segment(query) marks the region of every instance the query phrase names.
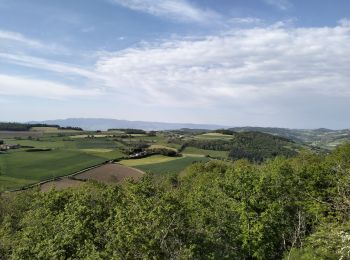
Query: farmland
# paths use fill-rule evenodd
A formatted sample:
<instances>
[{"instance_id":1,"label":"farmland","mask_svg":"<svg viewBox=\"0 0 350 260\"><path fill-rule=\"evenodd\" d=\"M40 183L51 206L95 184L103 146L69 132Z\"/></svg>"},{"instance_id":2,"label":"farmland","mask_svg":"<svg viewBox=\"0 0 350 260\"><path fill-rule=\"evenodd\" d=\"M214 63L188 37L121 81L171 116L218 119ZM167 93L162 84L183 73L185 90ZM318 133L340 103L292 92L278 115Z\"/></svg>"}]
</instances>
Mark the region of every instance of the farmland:
<instances>
[{"instance_id":1,"label":"farmland","mask_svg":"<svg viewBox=\"0 0 350 260\"><path fill-rule=\"evenodd\" d=\"M6 131L1 138L8 145L19 145L19 149L13 149L0 153L0 191L19 189L26 186L48 180L53 180L55 184L59 177L71 175L84 169L110 161L118 162L122 165L140 170L155 177L170 174L178 174L186 169L190 165L196 162L206 162L210 160L225 160L245 158L254 161L262 161L277 155L291 156L304 146L285 139L261 133L235 133L231 131L218 132L162 131L148 133L140 130L126 129L123 133L121 129L106 131L84 131L72 128L56 128L52 126L38 126L30 128L25 131ZM62 185L62 182L57 183L57 187L74 186L78 183L64 179L66 185ZM101 168L97 173L103 175L103 169L113 175L113 167L117 173L115 166ZM114 176L109 182L116 183L119 177ZM100 180L94 172L95 179ZM106 182L106 178L100 177ZM21 130L20 126L15 126Z\"/></svg>"},{"instance_id":2,"label":"farmland","mask_svg":"<svg viewBox=\"0 0 350 260\"><path fill-rule=\"evenodd\" d=\"M42 241L54 241L48 247L45 243L33 256L39 252L48 252L58 244L66 251L66 246L59 237L72 237L69 245L81 240L83 245L76 245L84 254L83 259L95 253L86 243L86 231L91 239L90 244L102 251L120 241L116 249L125 248L129 252L137 252L134 256L146 255L143 250L144 241L138 242L140 238L157 236L158 232L167 232L176 223L172 232L179 232L174 239L162 234L161 239L166 239L169 245L185 235L190 249L194 242L201 248L193 252L200 259L205 258L202 252L209 247L218 249L213 258L251 259L249 250L240 249L239 253L232 254L231 242L237 240L238 249L243 240L238 234L242 231L245 235L254 230L254 235L247 238L255 242L255 237L267 237L263 250L259 259L282 259L271 253L269 242L274 239L273 250L282 256L283 235L279 228L293 239L294 231L300 228L297 221L305 221L300 215L313 219L338 207L336 197L349 183L348 177L350 146L346 145L329 154L321 149L316 150L304 143L292 141L287 138L258 132L237 132L226 130L200 132L185 130L136 133L132 130L94 131L84 131L43 127L37 127L26 132L15 131L0 140L0 215L7 216L1 218L0 235L0 251L4 240L8 252L16 252L20 259L26 259L26 255L17 249L18 238L31 251L33 242L26 237L35 238L34 245L42 245ZM19 213L20 224L9 231L7 227L12 227L12 217ZM323 212L325 202L329 203L329 194L335 203ZM153 256L158 256L162 249L162 242L158 242L160 247L155 248ZM222 232L230 236L226 239L215 239ZM254 216L256 223L247 223L247 216ZM325 174L314 174L315 169ZM327 193L319 189L326 186ZM23 224L26 228L25 233L21 231ZM202 233L206 229L213 233ZM308 195L313 193L317 200ZM98 242L93 238L99 235ZM199 237L192 241L194 235ZM108 253L100 256L113 255ZM118 240L112 240L118 235Z\"/></svg>"},{"instance_id":3,"label":"farmland","mask_svg":"<svg viewBox=\"0 0 350 260\"><path fill-rule=\"evenodd\" d=\"M192 154L173 156L158 154L139 159L128 159L128 155L140 147L148 147L153 153L158 151L176 153L182 145L170 140L175 134L166 132L160 132L155 135L150 135L138 133L127 134L119 130L101 132L60 129L53 127L34 127L25 131L0 131L1 138L7 145L19 145L20 149L12 149L0 155L0 191L14 190L48 180L54 181L44 184L43 189L54 186L59 188L81 185L77 181L83 175L77 176L75 180L59 177L71 175L86 168L112 160L117 161L121 160L118 172L114 166L102 167L91 174L96 177L86 179L106 181L109 177L103 178L104 170L107 175L111 175L110 182L116 182L130 173L120 168L134 167L136 172L145 172L154 174L167 173L179 173L195 161L207 161L207 158L197 158L205 156L203 151L191 150ZM220 155L219 151L213 152ZM131 172L130 177L135 176Z\"/></svg>"}]
</instances>

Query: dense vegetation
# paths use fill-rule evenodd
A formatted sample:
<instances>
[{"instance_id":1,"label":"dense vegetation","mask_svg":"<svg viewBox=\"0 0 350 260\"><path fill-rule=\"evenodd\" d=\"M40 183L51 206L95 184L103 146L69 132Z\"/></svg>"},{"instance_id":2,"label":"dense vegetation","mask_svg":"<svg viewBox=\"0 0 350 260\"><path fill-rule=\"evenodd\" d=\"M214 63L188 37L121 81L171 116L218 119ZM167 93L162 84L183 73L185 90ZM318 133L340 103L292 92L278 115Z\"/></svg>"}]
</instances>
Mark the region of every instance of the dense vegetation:
<instances>
[{"instance_id":1,"label":"dense vegetation","mask_svg":"<svg viewBox=\"0 0 350 260\"><path fill-rule=\"evenodd\" d=\"M316 259L350 259L350 144L345 144L327 156L305 151L292 158L278 157L261 164L254 164L242 159L231 163L218 161L195 164L178 177L165 178L161 181L155 181L149 175L137 183L129 182L119 186L108 187L98 184L92 184L75 190L55 191L44 193L33 191L2 196L0 200L0 258L9 259L83 259L142 259Z\"/></svg>"},{"instance_id":2,"label":"dense vegetation","mask_svg":"<svg viewBox=\"0 0 350 260\"><path fill-rule=\"evenodd\" d=\"M296 155L297 153L293 148L294 145L293 142L285 138L257 132L243 132L235 135L234 144L230 150L229 157L234 160L241 159L247 159L251 161L259 162L263 161L268 158L272 158L279 155L279 156L284 155L282 156L290 157Z\"/></svg>"},{"instance_id":3,"label":"dense vegetation","mask_svg":"<svg viewBox=\"0 0 350 260\"><path fill-rule=\"evenodd\" d=\"M123 129L119 129L113 128L115 129L108 129L108 131L120 131L125 133L126 134L146 134L146 131L145 131L141 129L135 129L129 128Z\"/></svg>"},{"instance_id":4,"label":"dense vegetation","mask_svg":"<svg viewBox=\"0 0 350 260\"><path fill-rule=\"evenodd\" d=\"M6 122L0 122L0 131L28 131L32 128L37 127L51 127L64 130L68 130L83 131L83 129L79 127L61 127L57 125L39 124L30 124L24 123Z\"/></svg>"},{"instance_id":5,"label":"dense vegetation","mask_svg":"<svg viewBox=\"0 0 350 260\"><path fill-rule=\"evenodd\" d=\"M240 132L245 132L254 131L266 133L275 135L287 138L297 142L319 147L326 149L332 150L338 145L349 139L350 135L350 129L336 130L327 129L323 128L317 129L291 129L283 128L261 127L237 127L229 130Z\"/></svg>"},{"instance_id":6,"label":"dense vegetation","mask_svg":"<svg viewBox=\"0 0 350 260\"><path fill-rule=\"evenodd\" d=\"M289 157L297 154L296 148L300 148L294 142L286 138L259 132L247 132L237 133L230 131L222 130L218 130L218 134L232 135L232 138L228 139L218 139L221 137L214 139L192 139L185 141L176 141L178 142L183 143L179 151L183 151L186 147L192 147L200 149L218 151L229 151L229 158L233 160L244 159L244 158L254 162L261 162L267 159L278 156L284 156Z\"/></svg>"}]
</instances>

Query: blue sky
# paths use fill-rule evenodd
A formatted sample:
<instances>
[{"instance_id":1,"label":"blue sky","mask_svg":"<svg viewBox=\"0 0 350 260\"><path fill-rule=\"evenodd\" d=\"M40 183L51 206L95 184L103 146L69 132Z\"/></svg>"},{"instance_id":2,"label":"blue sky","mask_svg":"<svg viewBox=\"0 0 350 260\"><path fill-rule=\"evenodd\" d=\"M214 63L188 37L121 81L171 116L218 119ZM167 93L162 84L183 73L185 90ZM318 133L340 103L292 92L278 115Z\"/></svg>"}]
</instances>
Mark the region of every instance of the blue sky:
<instances>
[{"instance_id":1,"label":"blue sky","mask_svg":"<svg viewBox=\"0 0 350 260\"><path fill-rule=\"evenodd\" d=\"M0 0L0 121L23 121L78 117L93 117L172 122L211 123L236 126L273 126L303 128L327 127L332 128L350 128L348 113L350 107L350 1L344 0L136 0L63 0L58 1L36 0Z\"/></svg>"}]
</instances>

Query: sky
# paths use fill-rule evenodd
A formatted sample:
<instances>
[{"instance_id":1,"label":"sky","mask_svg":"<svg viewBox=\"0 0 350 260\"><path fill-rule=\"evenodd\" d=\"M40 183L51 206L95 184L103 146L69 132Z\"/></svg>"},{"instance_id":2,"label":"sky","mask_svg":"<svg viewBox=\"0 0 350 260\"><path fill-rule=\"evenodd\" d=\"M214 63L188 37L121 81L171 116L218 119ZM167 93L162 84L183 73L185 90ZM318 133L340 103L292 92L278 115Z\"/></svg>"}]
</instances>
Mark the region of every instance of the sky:
<instances>
[{"instance_id":1,"label":"sky","mask_svg":"<svg viewBox=\"0 0 350 260\"><path fill-rule=\"evenodd\" d=\"M346 0L133 0L0 0L0 121L19 121L42 120L77 117L108 118L151 121L192 123L209 123L233 126L267 126L297 128L350 128L350 1Z\"/></svg>"}]
</instances>

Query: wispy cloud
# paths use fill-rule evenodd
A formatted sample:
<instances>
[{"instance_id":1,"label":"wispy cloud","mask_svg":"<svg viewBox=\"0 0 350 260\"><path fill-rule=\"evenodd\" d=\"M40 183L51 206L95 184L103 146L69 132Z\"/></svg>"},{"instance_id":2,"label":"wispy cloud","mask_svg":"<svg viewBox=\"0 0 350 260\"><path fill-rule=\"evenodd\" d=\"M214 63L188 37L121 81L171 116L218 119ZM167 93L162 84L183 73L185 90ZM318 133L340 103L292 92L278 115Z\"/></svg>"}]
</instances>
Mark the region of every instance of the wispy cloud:
<instances>
[{"instance_id":1,"label":"wispy cloud","mask_svg":"<svg viewBox=\"0 0 350 260\"><path fill-rule=\"evenodd\" d=\"M290 9L293 5L289 0L263 0L264 2L268 4L276 7L282 10L286 10Z\"/></svg>"},{"instance_id":2,"label":"wispy cloud","mask_svg":"<svg viewBox=\"0 0 350 260\"><path fill-rule=\"evenodd\" d=\"M36 39L29 37L18 32L3 30L0 29L0 51L7 49L13 52L17 52L15 51L22 52L26 50L24 49L31 50L38 50L41 52L53 52L68 53L66 48L55 43L46 42Z\"/></svg>"},{"instance_id":3,"label":"wispy cloud","mask_svg":"<svg viewBox=\"0 0 350 260\"><path fill-rule=\"evenodd\" d=\"M255 24L254 28L240 28L215 35L199 38L179 38L155 42L145 43L139 47L135 47L116 52L101 52L96 55L96 63L87 68L17 53L0 52L0 59L4 62L54 72L63 78L72 76L82 77L84 83L77 87L70 84L57 83L37 73L37 77L26 78L21 76L0 75L0 95L32 96L46 98L87 98L105 94L119 105L122 101L130 106L152 106L157 108L172 107L179 108L190 107L194 109L225 109L231 111L246 111L251 116L250 120L266 117L274 113L280 114L283 107L289 104L288 108L300 109L300 100L304 100L305 110L309 109L310 99L314 109L325 109L324 100L339 100L346 99L346 103L340 103L346 108L350 95L350 77L348 71L350 60L350 22L342 19L336 27L325 27L302 28L281 22L268 26L261 24ZM94 85L100 90L88 87ZM255 21L248 18L246 22Z\"/></svg>"},{"instance_id":4,"label":"wispy cloud","mask_svg":"<svg viewBox=\"0 0 350 260\"><path fill-rule=\"evenodd\" d=\"M0 95L7 96L22 96L35 97L47 99L59 99L87 97L94 97L100 94L100 91L96 89L80 89L74 88L68 85L63 84L47 80L36 79L23 77L0 74L0 80L1 84L0 91Z\"/></svg>"},{"instance_id":5,"label":"wispy cloud","mask_svg":"<svg viewBox=\"0 0 350 260\"><path fill-rule=\"evenodd\" d=\"M130 9L147 13L156 16L163 17L174 20L186 22L190 22L209 23L215 19L219 18L219 14L211 10L207 9L203 9L195 6L186 0L109 0L115 3Z\"/></svg>"},{"instance_id":6,"label":"wispy cloud","mask_svg":"<svg viewBox=\"0 0 350 260\"><path fill-rule=\"evenodd\" d=\"M23 43L23 44L38 48L43 47L44 47L44 44L43 44L39 41L26 37L23 35L19 33L10 31L0 30L0 40L16 41L17 42Z\"/></svg>"},{"instance_id":7,"label":"wispy cloud","mask_svg":"<svg viewBox=\"0 0 350 260\"><path fill-rule=\"evenodd\" d=\"M43 70L55 72L60 74L63 76L69 75L78 76L92 79L96 79L97 75L92 71L88 69L79 67L75 65L66 63L58 62L54 60L50 60L31 56L20 54L16 54L6 53L0 52L0 58L4 61L22 66Z\"/></svg>"}]
</instances>

